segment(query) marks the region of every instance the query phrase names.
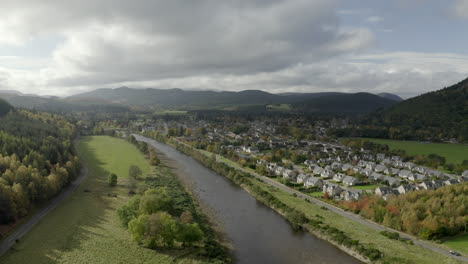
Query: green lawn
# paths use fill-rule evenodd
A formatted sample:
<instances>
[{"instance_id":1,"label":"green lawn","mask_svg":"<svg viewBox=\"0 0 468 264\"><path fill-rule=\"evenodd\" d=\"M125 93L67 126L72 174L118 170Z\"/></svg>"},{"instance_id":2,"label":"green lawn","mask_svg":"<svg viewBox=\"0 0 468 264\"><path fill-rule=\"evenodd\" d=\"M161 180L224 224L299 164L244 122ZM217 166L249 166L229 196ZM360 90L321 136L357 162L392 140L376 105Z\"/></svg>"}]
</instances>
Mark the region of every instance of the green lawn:
<instances>
[{"instance_id":1,"label":"green lawn","mask_svg":"<svg viewBox=\"0 0 468 264\"><path fill-rule=\"evenodd\" d=\"M445 157L448 163L460 164L464 160L468 159L468 145L458 144L431 143L422 143L414 141L404 141L394 140L380 139L362 138L370 141L381 144L386 144L392 149L401 149L406 151L410 155L433 154L437 154Z\"/></svg>"},{"instance_id":2,"label":"green lawn","mask_svg":"<svg viewBox=\"0 0 468 264\"><path fill-rule=\"evenodd\" d=\"M154 115L185 115L189 112L187 111L171 110L165 110L163 111L155 112Z\"/></svg>"},{"instance_id":3,"label":"green lawn","mask_svg":"<svg viewBox=\"0 0 468 264\"><path fill-rule=\"evenodd\" d=\"M315 192L309 193L310 196L315 197L322 197L323 196L323 192L320 192L319 191Z\"/></svg>"},{"instance_id":4,"label":"green lawn","mask_svg":"<svg viewBox=\"0 0 468 264\"><path fill-rule=\"evenodd\" d=\"M459 236L449 240L445 241L444 244L445 245L450 248L466 255L468 255L468 234L464 234L466 235Z\"/></svg>"},{"instance_id":5,"label":"green lawn","mask_svg":"<svg viewBox=\"0 0 468 264\"><path fill-rule=\"evenodd\" d=\"M128 167L134 164L138 165L147 173L151 168L136 147L122 140L103 136L84 138L78 145L80 155L89 168L89 175L79 188L71 197L67 199L47 216L11 250L0 260L1 264L22 264L99 263L201 263L183 251L167 252L159 252L141 247L132 241L128 232L121 226L116 213L116 209L122 206L129 198L126 178ZM118 187L109 187L107 183L107 177L109 173L116 173L119 177Z\"/></svg>"},{"instance_id":6,"label":"green lawn","mask_svg":"<svg viewBox=\"0 0 468 264\"><path fill-rule=\"evenodd\" d=\"M128 173L130 165L135 165L141 168L143 175L147 175L150 171L150 167L145 158L136 147L120 139L106 136L96 136L91 138L87 138L86 141L90 142L89 147L83 155L93 155L98 160L103 161L101 165L103 169L116 174L120 177L128 177Z\"/></svg>"},{"instance_id":7,"label":"green lawn","mask_svg":"<svg viewBox=\"0 0 468 264\"><path fill-rule=\"evenodd\" d=\"M269 104L271 105L267 105L267 109L279 111L290 111L291 109L291 105L289 104Z\"/></svg>"},{"instance_id":8,"label":"green lawn","mask_svg":"<svg viewBox=\"0 0 468 264\"><path fill-rule=\"evenodd\" d=\"M377 187L381 187L381 185L367 185L363 186L354 186L350 188L361 190L373 190L377 188Z\"/></svg>"}]
</instances>

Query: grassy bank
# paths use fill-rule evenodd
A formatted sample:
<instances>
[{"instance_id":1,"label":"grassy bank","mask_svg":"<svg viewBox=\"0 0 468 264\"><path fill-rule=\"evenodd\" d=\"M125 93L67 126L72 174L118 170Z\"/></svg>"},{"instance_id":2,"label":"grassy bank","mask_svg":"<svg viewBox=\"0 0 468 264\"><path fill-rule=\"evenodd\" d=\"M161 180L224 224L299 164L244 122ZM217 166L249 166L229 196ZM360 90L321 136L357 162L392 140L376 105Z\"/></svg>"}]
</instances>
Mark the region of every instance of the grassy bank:
<instances>
[{"instance_id":1,"label":"grassy bank","mask_svg":"<svg viewBox=\"0 0 468 264\"><path fill-rule=\"evenodd\" d=\"M372 142L380 144L384 144L388 145L391 150L395 150L400 149L405 150L407 154L412 155L422 155L437 154L446 158L447 163L461 164L463 160L468 159L468 145L458 144L431 143L423 143L415 141L404 141L383 139L362 138Z\"/></svg>"},{"instance_id":2,"label":"grassy bank","mask_svg":"<svg viewBox=\"0 0 468 264\"><path fill-rule=\"evenodd\" d=\"M124 141L104 136L86 137L78 144L78 149L84 162L89 170L89 175L77 191L60 205L43 220L0 260L1 264L18 264L25 263L29 264L56 263L207 263L187 251L168 251L164 252L152 250L141 247L132 241L128 232L121 225L116 214L116 210L129 200L126 174L130 165L138 164L146 173L150 173L150 167L143 156L136 147ZM117 187L108 187L107 177L110 172L119 175Z\"/></svg>"},{"instance_id":3,"label":"grassy bank","mask_svg":"<svg viewBox=\"0 0 468 264\"><path fill-rule=\"evenodd\" d=\"M468 255L468 234L464 234L450 239L445 241L444 244L445 245L450 248L466 255Z\"/></svg>"}]
</instances>

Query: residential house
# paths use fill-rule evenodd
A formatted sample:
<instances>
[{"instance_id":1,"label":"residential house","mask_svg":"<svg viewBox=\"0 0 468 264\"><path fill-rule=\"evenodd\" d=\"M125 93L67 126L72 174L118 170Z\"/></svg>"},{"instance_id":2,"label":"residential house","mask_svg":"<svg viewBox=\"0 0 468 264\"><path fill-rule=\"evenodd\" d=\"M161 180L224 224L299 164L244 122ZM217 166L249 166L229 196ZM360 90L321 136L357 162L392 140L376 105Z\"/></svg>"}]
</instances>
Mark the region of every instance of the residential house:
<instances>
[{"instance_id":1,"label":"residential house","mask_svg":"<svg viewBox=\"0 0 468 264\"><path fill-rule=\"evenodd\" d=\"M394 163L389 159L385 159L381 161L381 164L388 166L390 166Z\"/></svg>"},{"instance_id":2,"label":"residential house","mask_svg":"<svg viewBox=\"0 0 468 264\"><path fill-rule=\"evenodd\" d=\"M428 179L429 178L425 175L417 173L418 174L410 174L412 175L408 177L408 180L413 181L424 181Z\"/></svg>"},{"instance_id":3,"label":"residential house","mask_svg":"<svg viewBox=\"0 0 468 264\"><path fill-rule=\"evenodd\" d=\"M433 183L435 188L437 189L441 187L445 186L444 180L433 180L432 183Z\"/></svg>"},{"instance_id":4,"label":"residential house","mask_svg":"<svg viewBox=\"0 0 468 264\"><path fill-rule=\"evenodd\" d=\"M306 178L308 179L304 182L304 185L306 188L317 187L321 189L323 188L323 182L320 178L311 176L313 177Z\"/></svg>"},{"instance_id":5,"label":"residential house","mask_svg":"<svg viewBox=\"0 0 468 264\"><path fill-rule=\"evenodd\" d=\"M345 185L350 186L354 186L360 183L360 180L357 178L351 176L348 176L344 177L342 181Z\"/></svg>"},{"instance_id":6,"label":"residential house","mask_svg":"<svg viewBox=\"0 0 468 264\"><path fill-rule=\"evenodd\" d=\"M400 172L399 170L398 176L405 179L410 177L410 175L411 177L413 173L411 171L407 170L401 170Z\"/></svg>"},{"instance_id":7,"label":"residential house","mask_svg":"<svg viewBox=\"0 0 468 264\"><path fill-rule=\"evenodd\" d=\"M376 153L376 160L379 161L383 161L385 159L386 155L382 153L378 153L377 155Z\"/></svg>"},{"instance_id":8,"label":"residential house","mask_svg":"<svg viewBox=\"0 0 468 264\"><path fill-rule=\"evenodd\" d=\"M327 193L332 197L338 196L343 190L342 189L339 184L327 183L325 184L324 184L322 189L323 191L323 193Z\"/></svg>"},{"instance_id":9,"label":"residential house","mask_svg":"<svg viewBox=\"0 0 468 264\"><path fill-rule=\"evenodd\" d=\"M347 172L349 170L353 168L354 167L350 164L347 163L343 165L341 169L343 172Z\"/></svg>"},{"instance_id":10,"label":"residential house","mask_svg":"<svg viewBox=\"0 0 468 264\"><path fill-rule=\"evenodd\" d=\"M346 175L342 173L338 173L333 176L333 181L338 182L342 182L342 181L346 176Z\"/></svg>"},{"instance_id":11,"label":"residential house","mask_svg":"<svg viewBox=\"0 0 468 264\"><path fill-rule=\"evenodd\" d=\"M423 188L421 189L428 190L435 190L436 188L436 187L433 183L432 181L426 181L419 184L419 186Z\"/></svg>"},{"instance_id":12,"label":"residential house","mask_svg":"<svg viewBox=\"0 0 468 264\"><path fill-rule=\"evenodd\" d=\"M444 184L448 186L449 185L458 184L459 182L458 180L454 179L449 179L445 181L444 180Z\"/></svg>"},{"instance_id":13,"label":"residential house","mask_svg":"<svg viewBox=\"0 0 468 264\"><path fill-rule=\"evenodd\" d=\"M384 177L385 176L381 174L376 172L372 172L370 176L368 177L375 181L382 180Z\"/></svg>"},{"instance_id":14,"label":"residential house","mask_svg":"<svg viewBox=\"0 0 468 264\"><path fill-rule=\"evenodd\" d=\"M303 173L300 173L296 178L296 182L299 183L305 183L305 182L310 176Z\"/></svg>"},{"instance_id":15,"label":"residential house","mask_svg":"<svg viewBox=\"0 0 468 264\"><path fill-rule=\"evenodd\" d=\"M341 169L343 165L344 164L342 164L338 162L333 162L331 165L331 169L334 170L341 170Z\"/></svg>"},{"instance_id":16,"label":"residential house","mask_svg":"<svg viewBox=\"0 0 468 264\"><path fill-rule=\"evenodd\" d=\"M353 200L359 200L362 196L362 190L348 189L347 189L340 193L340 194L341 199L348 200L346 201Z\"/></svg>"},{"instance_id":17,"label":"residential house","mask_svg":"<svg viewBox=\"0 0 468 264\"><path fill-rule=\"evenodd\" d=\"M383 181L387 182L390 187L394 187L395 186L400 185L401 181L398 179L394 177L386 176L384 176Z\"/></svg>"},{"instance_id":18,"label":"residential house","mask_svg":"<svg viewBox=\"0 0 468 264\"><path fill-rule=\"evenodd\" d=\"M291 180L295 180L296 177L296 173L292 170L288 169L284 169L282 175L283 178L286 178Z\"/></svg>"},{"instance_id":19,"label":"residential house","mask_svg":"<svg viewBox=\"0 0 468 264\"><path fill-rule=\"evenodd\" d=\"M375 166L374 171L381 173L382 172L387 168L385 165L379 164Z\"/></svg>"},{"instance_id":20,"label":"residential house","mask_svg":"<svg viewBox=\"0 0 468 264\"><path fill-rule=\"evenodd\" d=\"M468 170L465 170L464 173L463 171L461 176L466 177L468 177Z\"/></svg>"},{"instance_id":21,"label":"residential house","mask_svg":"<svg viewBox=\"0 0 468 264\"><path fill-rule=\"evenodd\" d=\"M397 161L393 161L392 166L396 168L403 168L405 165L405 163L400 160L395 160Z\"/></svg>"},{"instance_id":22,"label":"residential house","mask_svg":"<svg viewBox=\"0 0 468 264\"><path fill-rule=\"evenodd\" d=\"M376 168L376 163L374 162L369 162L366 164L366 168L369 169L374 170L375 166Z\"/></svg>"},{"instance_id":23,"label":"residential house","mask_svg":"<svg viewBox=\"0 0 468 264\"><path fill-rule=\"evenodd\" d=\"M361 174L361 175L369 177L374 173L372 169L364 169L360 171L359 174Z\"/></svg>"},{"instance_id":24,"label":"residential house","mask_svg":"<svg viewBox=\"0 0 468 264\"><path fill-rule=\"evenodd\" d=\"M274 171L277 176L281 176L282 175L284 170L285 170L285 168L280 166L278 166L274 169L276 170Z\"/></svg>"},{"instance_id":25,"label":"residential house","mask_svg":"<svg viewBox=\"0 0 468 264\"><path fill-rule=\"evenodd\" d=\"M416 166L418 167L414 167L413 170L414 171L422 174L426 174L429 169L427 167L421 166Z\"/></svg>"},{"instance_id":26,"label":"residential house","mask_svg":"<svg viewBox=\"0 0 468 264\"><path fill-rule=\"evenodd\" d=\"M392 188L388 187L379 187L375 189L375 194L382 197L386 195L394 194L394 192Z\"/></svg>"},{"instance_id":27,"label":"residential house","mask_svg":"<svg viewBox=\"0 0 468 264\"><path fill-rule=\"evenodd\" d=\"M429 169L428 171L427 169L426 175L428 175L430 177L442 178L444 175L444 173L440 171Z\"/></svg>"},{"instance_id":28,"label":"residential house","mask_svg":"<svg viewBox=\"0 0 468 264\"><path fill-rule=\"evenodd\" d=\"M324 171L323 169L320 175L323 178L332 178L335 174L332 170L328 169L324 169Z\"/></svg>"},{"instance_id":29,"label":"residential house","mask_svg":"<svg viewBox=\"0 0 468 264\"><path fill-rule=\"evenodd\" d=\"M400 185L397 189L398 193L400 194L404 194L414 190L414 187L410 185Z\"/></svg>"},{"instance_id":30,"label":"residential house","mask_svg":"<svg viewBox=\"0 0 468 264\"><path fill-rule=\"evenodd\" d=\"M315 175L320 175L321 173L324 169L321 167L318 166L314 168L313 173Z\"/></svg>"},{"instance_id":31,"label":"residential house","mask_svg":"<svg viewBox=\"0 0 468 264\"><path fill-rule=\"evenodd\" d=\"M400 169L396 168L386 168L384 171L385 174L390 175L398 175L400 171Z\"/></svg>"},{"instance_id":32,"label":"residential house","mask_svg":"<svg viewBox=\"0 0 468 264\"><path fill-rule=\"evenodd\" d=\"M416 166L414 163L410 162L406 162L405 164L404 162L404 168L411 170Z\"/></svg>"},{"instance_id":33,"label":"residential house","mask_svg":"<svg viewBox=\"0 0 468 264\"><path fill-rule=\"evenodd\" d=\"M358 163L358 166L363 168L366 167L366 166L368 162L364 160L360 160Z\"/></svg>"}]
</instances>

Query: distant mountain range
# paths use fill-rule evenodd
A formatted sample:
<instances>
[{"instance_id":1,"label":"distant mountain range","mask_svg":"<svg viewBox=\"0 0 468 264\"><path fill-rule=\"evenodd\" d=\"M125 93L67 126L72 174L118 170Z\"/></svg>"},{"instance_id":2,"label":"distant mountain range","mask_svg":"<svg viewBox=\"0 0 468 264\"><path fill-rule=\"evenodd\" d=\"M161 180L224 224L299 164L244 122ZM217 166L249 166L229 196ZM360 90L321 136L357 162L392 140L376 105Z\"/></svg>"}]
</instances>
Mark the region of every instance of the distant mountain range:
<instances>
[{"instance_id":1,"label":"distant mountain range","mask_svg":"<svg viewBox=\"0 0 468 264\"><path fill-rule=\"evenodd\" d=\"M184 109L221 109L236 106L270 105L273 104L290 104L294 110L313 112L367 112L383 107L388 107L398 102L396 100L385 98L377 95L366 93L358 93L352 94L331 92L323 93L294 93L272 94L267 92L256 90L247 90L239 92L233 92L223 91L219 92L213 91L188 91L180 89L132 89L125 87L114 89L100 89L72 96L67 99L95 100L99 99L128 106L165 107Z\"/></svg>"},{"instance_id":2,"label":"distant mountain range","mask_svg":"<svg viewBox=\"0 0 468 264\"><path fill-rule=\"evenodd\" d=\"M14 106L42 110L53 111L82 110L91 108L95 110L96 107L105 108L109 107L115 110L120 107L122 111L127 108L146 109L182 109L187 110L208 109L247 108L251 106L258 106L254 109L261 109L268 110L267 105L288 104L292 110L304 112L351 112L355 113L372 111L377 109L392 106L403 99L393 94L382 94L376 95L368 93L341 93L335 92L313 93L291 93L273 94L258 90L247 90L238 92L220 91L193 91L178 89L133 89L126 87L112 89L99 89L65 98L55 98L26 95L16 92L0 91L0 97L5 99Z\"/></svg>"}]
</instances>

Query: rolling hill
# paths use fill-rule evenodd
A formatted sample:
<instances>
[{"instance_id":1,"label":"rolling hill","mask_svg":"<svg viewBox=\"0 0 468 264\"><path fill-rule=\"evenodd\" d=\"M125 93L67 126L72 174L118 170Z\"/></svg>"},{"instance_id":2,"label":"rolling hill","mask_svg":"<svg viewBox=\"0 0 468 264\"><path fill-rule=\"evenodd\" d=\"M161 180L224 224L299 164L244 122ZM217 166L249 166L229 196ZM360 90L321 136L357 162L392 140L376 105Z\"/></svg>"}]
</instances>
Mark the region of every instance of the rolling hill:
<instances>
[{"instance_id":1,"label":"rolling hill","mask_svg":"<svg viewBox=\"0 0 468 264\"><path fill-rule=\"evenodd\" d=\"M439 141L445 141L455 139L461 142L468 142L468 79L466 79L452 86L418 96L404 101L386 109L373 113L364 123L377 125L386 129L388 138L397 139L409 139Z\"/></svg>"},{"instance_id":2,"label":"rolling hill","mask_svg":"<svg viewBox=\"0 0 468 264\"><path fill-rule=\"evenodd\" d=\"M100 99L108 102L132 106L155 107L190 110L199 109L221 109L236 106L242 106L246 109L253 109L245 106L264 106L256 109L262 109L266 110L266 105L273 104L291 104L291 109L303 112L367 112L393 105L397 101L366 93L359 93L351 94L331 92L323 93L294 93L272 94L267 92L256 90L247 90L239 92L221 91L223 92L211 91L188 91L180 89L133 89L125 87L114 89L100 89L68 97L67 100L93 100Z\"/></svg>"}]
</instances>

